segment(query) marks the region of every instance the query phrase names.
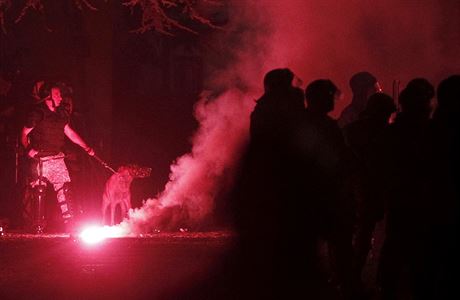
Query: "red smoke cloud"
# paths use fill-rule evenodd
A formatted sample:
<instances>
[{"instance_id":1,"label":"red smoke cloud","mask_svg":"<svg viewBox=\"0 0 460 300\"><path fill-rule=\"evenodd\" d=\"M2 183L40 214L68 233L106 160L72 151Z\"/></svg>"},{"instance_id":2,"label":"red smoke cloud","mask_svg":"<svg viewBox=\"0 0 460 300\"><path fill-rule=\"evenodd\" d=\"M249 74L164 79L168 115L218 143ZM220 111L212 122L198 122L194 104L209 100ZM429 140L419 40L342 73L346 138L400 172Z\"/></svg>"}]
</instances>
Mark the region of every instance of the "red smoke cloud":
<instances>
[{"instance_id":1,"label":"red smoke cloud","mask_svg":"<svg viewBox=\"0 0 460 300\"><path fill-rule=\"evenodd\" d=\"M170 180L163 191L157 199L148 199L141 208L130 212L130 219L124 222L131 227L130 231L139 232L148 231L153 228L179 229L180 226L196 226L213 212L214 204L214 199L224 185L230 181L236 164L241 154L248 136L249 113L252 109L253 103L247 96L236 89L230 89L215 99L209 98L204 95L196 105L195 114L200 126L193 139L193 147L191 152L180 157L171 167Z\"/></svg>"},{"instance_id":2,"label":"red smoke cloud","mask_svg":"<svg viewBox=\"0 0 460 300\"><path fill-rule=\"evenodd\" d=\"M364 70L371 72L381 81L385 92L391 94L392 80L399 79L404 86L413 77L425 77L434 84L451 74L460 72L460 57L457 53L460 49L460 3L454 0L448 1L425 0L421 1L400 1L396 0L382 1L335 1L331 0L315 1L292 0L288 1L269 1L261 1L266 8L273 31L272 38L269 43L276 61L284 62L285 66L292 68L303 80L305 84L317 78L329 78L335 82L344 93L345 97L343 103L336 103L335 117L351 99L348 82L353 73Z\"/></svg>"}]
</instances>

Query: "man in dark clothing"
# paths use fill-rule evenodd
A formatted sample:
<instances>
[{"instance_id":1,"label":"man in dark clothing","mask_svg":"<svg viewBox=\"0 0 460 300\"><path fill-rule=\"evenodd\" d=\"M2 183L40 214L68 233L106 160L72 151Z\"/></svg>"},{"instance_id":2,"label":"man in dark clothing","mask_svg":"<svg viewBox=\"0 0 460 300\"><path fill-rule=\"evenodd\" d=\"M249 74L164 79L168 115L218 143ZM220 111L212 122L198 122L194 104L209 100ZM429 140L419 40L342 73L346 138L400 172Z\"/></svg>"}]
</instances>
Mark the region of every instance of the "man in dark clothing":
<instances>
[{"instance_id":1,"label":"man in dark clothing","mask_svg":"<svg viewBox=\"0 0 460 300\"><path fill-rule=\"evenodd\" d=\"M258 100L253 112L251 113L250 132L251 144L265 143L280 144L284 147L284 141L288 136L292 135L293 129L298 123L302 113L305 108L303 92L299 89L292 86L292 81L295 75L288 69L276 69L267 73L264 79L264 95Z\"/></svg>"},{"instance_id":2,"label":"man in dark clothing","mask_svg":"<svg viewBox=\"0 0 460 300\"><path fill-rule=\"evenodd\" d=\"M408 266L413 284L414 298L419 299L424 295L420 292L426 284L426 261L428 246L428 239L432 224L431 208L433 180L430 168L430 142L428 136L430 126L431 100L434 95L434 88L426 79L418 78L409 82L405 89L400 93L399 100L401 111L389 127L382 140L385 154L381 161L386 180L384 183L387 197L385 239L382 249L379 265L378 278L380 282L384 299L395 299L397 292L397 286L403 266Z\"/></svg>"},{"instance_id":3,"label":"man in dark clothing","mask_svg":"<svg viewBox=\"0 0 460 300\"><path fill-rule=\"evenodd\" d=\"M371 247L373 232L378 221L382 220L384 213L384 206L383 189L381 185L382 179L382 174L378 166L382 155L379 141L389 125L389 119L392 113L396 111L396 105L391 97L383 93L376 93L369 98L365 109L358 120L346 126L343 130L347 144L353 152L354 156L354 165L352 177L353 195L356 208L356 228L354 240L355 251L354 270L357 279L361 281L361 273L366 261L367 256Z\"/></svg>"},{"instance_id":4,"label":"man in dark clothing","mask_svg":"<svg viewBox=\"0 0 460 300\"><path fill-rule=\"evenodd\" d=\"M45 183L51 184L56 192L57 199L62 215L66 227L71 227L73 217L69 195L69 189L70 177L64 161L64 155L62 151L66 137L82 148L90 155L94 155L94 152L74 130L69 125L69 116L70 112L68 108L62 104L61 90L57 84L49 83L44 83L40 89L40 98L44 101L35 107L29 114L25 125L21 133L21 142L25 149L27 154L33 161L32 173L30 183L31 187L43 188ZM35 224L38 232L42 231L44 224Z\"/></svg>"},{"instance_id":5,"label":"man in dark clothing","mask_svg":"<svg viewBox=\"0 0 460 300\"><path fill-rule=\"evenodd\" d=\"M338 125L342 128L348 124L358 119L361 113L365 108L369 97L373 94L377 92L381 92L382 90L378 81L376 77L370 73L366 71L362 71L357 73L352 76L349 82L350 87L352 91L353 95L351 102L348 106L344 108L338 120Z\"/></svg>"},{"instance_id":6,"label":"man in dark clothing","mask_svg":"<svg viewBox=\"0 0 460 300\"><path fill-rule=\"evenodd\" d=\"M433 196L436 200L433 209L434 228L432 234L432 241L433 251L430 258L432 277L436 282L433 293L437 299L455 299L460 297L458 286L459 253L460 219L460 194L458 181L460 166L459 152L460 154L460 73L444 79L437 88L437 95L438 105L433 117L432 125L433 163L433 168L435 180Z\"/></svg>"},{"instance_id":7,"label":"man in dark clothing","mask_svg":"<svg viewBox=\"0 0 460 300\"><path fill-rule=\"evenodd\" d=\"M302 178L304 183L303 196L305 200L306 210L310 212L311 226L318 229L317 234L327 241L334 272L339 286L345 297L350 298L352 291L351 267L352 253L352 211L350 195L346 188L346 180L348 172L348 163L350 155L337 122L327 115L334 109L334 103L340 92L331 80L321 79L312 82L307 87L305 93L307 105L299 132L298 144L301 152Z\"/></svg>"},{"instance_id":8,"label":"man in dark clothing","mask_svg":"<svg viewBox=\"0 0 460 300\"><path fill-rule=\"evenodd\" d=\"M294 75L289 69L275 69L266 74L264 80L264 94L258 99L250 119L250 140L238 184L237 229L240 237L242 257L242 273L240 277L247 298L279 299L285 297L291 298L314 293L312 283L318 276L312 276L312 257L313 247L312 240L308 232L310 228L303 223L307 219L303 208L305 202L300 193L300 169L296 146L296 133L305 109L303 91L292 86Z\"/></svg>"}]
</instances>

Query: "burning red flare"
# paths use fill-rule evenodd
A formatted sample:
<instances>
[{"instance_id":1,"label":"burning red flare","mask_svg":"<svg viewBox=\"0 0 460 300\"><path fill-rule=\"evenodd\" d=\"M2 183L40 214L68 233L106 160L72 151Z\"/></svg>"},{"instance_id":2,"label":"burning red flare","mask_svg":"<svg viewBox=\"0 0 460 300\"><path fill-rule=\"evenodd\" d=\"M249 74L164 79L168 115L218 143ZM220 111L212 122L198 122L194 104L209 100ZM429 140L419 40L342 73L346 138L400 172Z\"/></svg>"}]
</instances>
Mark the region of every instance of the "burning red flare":
<instances>
[{"instance_id":1,"label":"burning red flare","mask_svg":"<svg viewBox=\"0 0 460 300\"><path fill-rule=\"evenodd\" d=\"M79 237L86 243L91 244L95 244L101 242L107 238L116 238L126 236L126 232L122 228L118 226L91 226L86 228L80 233Z\"/></svg>"}]
</instances>

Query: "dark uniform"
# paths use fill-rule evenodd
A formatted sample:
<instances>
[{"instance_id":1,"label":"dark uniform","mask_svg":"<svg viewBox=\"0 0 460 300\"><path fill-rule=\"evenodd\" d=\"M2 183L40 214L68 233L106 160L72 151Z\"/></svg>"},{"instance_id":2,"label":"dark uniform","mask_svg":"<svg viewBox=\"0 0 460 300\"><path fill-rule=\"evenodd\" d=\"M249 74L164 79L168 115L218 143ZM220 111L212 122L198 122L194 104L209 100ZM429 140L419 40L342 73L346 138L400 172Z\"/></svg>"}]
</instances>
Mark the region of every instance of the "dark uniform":
<instances>
[{"instance_id":1,"label":"dark uniform","mask_svg":"<svg viewBox=\"0 0 460 300\"><path fill-rule=\"evenodd\" d=\"M38 154L32 159L29 183L32 188L43 189L44 185L51 184L56 192L57 200L65 223L68 223L72 217L69 200L69 189L70 177L64 159L64 154L62 151L65 141L64 127L69 123L69 112L63 107L58 107L54 113L47 108L45 104L40 104L29 113L25 126L29 128L34 128L29 135L30 139L30 147L37 150ZM26 212L31 210L29 201L26 205Z\"/></svg>"}]
</instances>

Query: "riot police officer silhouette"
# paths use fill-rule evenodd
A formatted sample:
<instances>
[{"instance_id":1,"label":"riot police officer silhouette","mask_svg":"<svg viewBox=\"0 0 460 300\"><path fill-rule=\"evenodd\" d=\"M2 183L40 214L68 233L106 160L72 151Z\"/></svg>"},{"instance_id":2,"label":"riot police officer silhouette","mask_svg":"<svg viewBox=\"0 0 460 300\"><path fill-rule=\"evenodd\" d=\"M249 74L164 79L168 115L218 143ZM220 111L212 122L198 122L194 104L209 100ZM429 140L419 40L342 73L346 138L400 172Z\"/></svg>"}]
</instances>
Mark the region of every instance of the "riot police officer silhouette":
<instances>
[{"instance_id":1,"label":"riot police officer silhouette","mask_svg":"<svg viewBox=\"0 0 460 300\"><path fill-rule=\"evenodd\" d=\"M38 211L34 218L34 226L37 233L43 232L45 225L45 218L43 210L44 204L43 199L46 185L51 185L56 193L56 196L63 220L66 227L66 231L72 231L73 217L72 206L69 195L70 177L64 159L64 154L62 150L66 137L82 148L90 155L94 155L93 149L87 145L85 141L70 127L69 122L70 111L66 105L64 105L60 86L56 83L44 82L39 90L39 96L41 100L29 113L25 124L21 133L21 142L26 150L26 154L32 160L29 185L36 190L35 206Z\"/></svg>"}]
</instances>

